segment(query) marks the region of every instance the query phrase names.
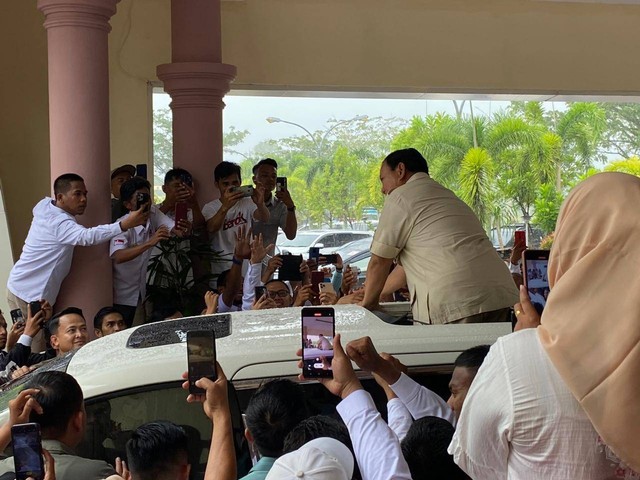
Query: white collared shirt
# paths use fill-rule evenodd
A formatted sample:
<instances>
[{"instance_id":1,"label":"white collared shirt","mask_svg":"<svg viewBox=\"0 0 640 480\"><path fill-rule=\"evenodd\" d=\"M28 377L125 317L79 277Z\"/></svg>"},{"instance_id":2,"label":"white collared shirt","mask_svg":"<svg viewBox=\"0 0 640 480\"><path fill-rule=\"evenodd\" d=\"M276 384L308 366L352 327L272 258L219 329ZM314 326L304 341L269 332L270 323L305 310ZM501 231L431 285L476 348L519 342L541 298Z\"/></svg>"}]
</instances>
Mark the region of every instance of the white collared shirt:
<instances>
[{"instance_id":1,"label":"white collared shirt","mask_svg":"<svg viewBox=\"0 0 640 480\"><path fill-rule=\"evenodd\" d=\"M456 419L453 411L444 399L434 392L421 385L402 372L399 378L394 384L389 386L406 407L413 418L417 420L426 416L435 416L447 420L455 427L456 425Z\"/></svg>"},{"instance_id":2,"label":"white collared shirt","mask_svg":"<svg viewBox=\"0 0 640 480\"><path fill-rule=\"evenodd\" d=\"M15 296L26 302L46 299L51 305L55 304L62 283L70 269L75 245L90 246L106 242L123 231L118 222L89 228L80 225L74 216L54 205L51 198L46 197L33 208L33 220L20 257L11 271L7 287Z\"/></svg>"},{"instance_id":3,"label":"white collared shirt","mask_svg":"<svg viewBox=\"0 0 640 480\"><path fill-rule=\"evenodd\" d=\"M526 329L500 338L490 349L471 386L465 400L454 436L448 450L458 465L471 477L478 480L540 480L565 480L569 479L592 480L606 480L615 478L615 464L607 460L598 441L598 435L587 416L551 363L539 340L536 329Z\"/></svg>"},{"instance_id":4,"label":"white collared shirt","mask_svg":"<svg viewBox=\"0 0 640 480\"><path fill-rule=\"evenodd\" d=\"M369 393L364 390L357 390L339 403L336 408L347 427L352 442L356 460L359 465L363 480L393 480L411 479L409 468L403 456L398 438L381 417Z\"/></svg>"},{"instance_id":5,"label":"white collared shirt","mask_svg":"<svg viewBox=\"0 0 640 480\"><path fill-rule=\"evenodd\" d=\"M149 249L132 260L118 264L113 261L113 274L114 304L137 306L139 298L145 299L146 291L147 265L153 249ZM174 221L161 212L156 206L152 205L150 211L150 215L146 225L133 228L113 238L110 245L110 255L112 259L115 252L140 245L148 241L160 226L164 225L170 230L174 228ZM128 214L121 218L126 218Z\"/></svg>"}]
</instances>

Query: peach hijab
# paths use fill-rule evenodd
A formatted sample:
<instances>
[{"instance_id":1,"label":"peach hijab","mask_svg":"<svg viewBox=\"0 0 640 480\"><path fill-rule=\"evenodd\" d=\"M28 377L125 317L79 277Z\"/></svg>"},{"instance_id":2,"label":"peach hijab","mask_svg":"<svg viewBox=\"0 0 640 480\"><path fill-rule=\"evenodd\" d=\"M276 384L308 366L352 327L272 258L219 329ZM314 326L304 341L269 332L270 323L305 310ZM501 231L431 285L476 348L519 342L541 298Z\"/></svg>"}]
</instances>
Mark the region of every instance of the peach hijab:
<instances>
[{"instance_id":1,"label":"peach hijab","mask_svg":"<svg viewBox=\"0 0 640 480\"><path fill-rule=\"evenodd\" d=\"M553 364L590 419L594 427L603 440L623 462L640 473L640 178L622 173L600 173L582 182L571 191L560 210L548 269L551 292L538 329L539 338Z\"/></svg>"}]
</instances>

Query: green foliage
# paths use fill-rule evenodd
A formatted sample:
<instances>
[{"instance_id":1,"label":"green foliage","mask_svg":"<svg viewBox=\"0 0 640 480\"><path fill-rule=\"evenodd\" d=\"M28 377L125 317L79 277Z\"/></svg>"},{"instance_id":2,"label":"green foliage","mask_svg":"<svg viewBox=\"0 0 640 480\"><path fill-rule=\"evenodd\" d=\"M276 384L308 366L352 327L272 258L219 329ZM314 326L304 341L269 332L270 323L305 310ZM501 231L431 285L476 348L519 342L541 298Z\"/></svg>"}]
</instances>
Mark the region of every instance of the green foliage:
<instances>
[{"instance_id":1,"label":"green foliage","mask_svg":"<svg viewBox=\"0 0 640 480\"><path fill-rule=\"evenodd\" d=\"M519 216L531 217L536 210L535 206L541 192L550 195L550 188L561 192L563 184L572 185L595 164L603 159L602 147L606 125L605 110L598 104L576 102L561 111L545 109L541 102L512 102L510 107L489 117L474 117L463 115L462 106L456 105L457 117L443 114L430 115L424 118L413 118L409 127L398 134L392 143L393 148L413 147L421 151L428 161L432 177L455 192L475 211L487 230L511 223ZM551 207L556 197L548 196L541 200L541 207ZM537 215L545 221L546 216L554 217L552 211ZM469 101L469 111L473 110L473 102Z\"/></svg>"},{"instance_id":2,"label":"green foliage","mask_svg":"<svg viewBox=\"0 0 640 480\"><path fill-rule=\"evenodd\" d=\"M534 223L547 234L554 231L557 219L562 202L564 198L562 194L556 190L554 184L544 184L540 187L538 197L535 202L535 214L533 220Z\"/></svg>"},{"instance_id":3,"label":"green foliage","mask_svg":"<svg viewBox=\"0 0 640 480\"><path fill-rule=\"evenodd\" d=\"M605 165L604 171L621 172L626 173L640 177L640 158L636 157L632 157L627 159L612 162L606 166Z\"/></svg>"},{"instance_id":4,"label":"green foliage","mask_svg":"<svg viewBox=\"0 0 640 480\"><path fill-rule=\"evenodd\" d=\"M196 278L191 265L208 265L221 259L221 252L216 252L211 249L209 242L203 242L195 238L191 239L182 239L175 236L160 242L157 246L159 254L151 257L148 265L149 281L147 292L154 307L169 305L176 306L186 316L199 314L202 309L203 297L207 285L215 276L209 273L202 273Z\"/></svg>"}]
</instances>

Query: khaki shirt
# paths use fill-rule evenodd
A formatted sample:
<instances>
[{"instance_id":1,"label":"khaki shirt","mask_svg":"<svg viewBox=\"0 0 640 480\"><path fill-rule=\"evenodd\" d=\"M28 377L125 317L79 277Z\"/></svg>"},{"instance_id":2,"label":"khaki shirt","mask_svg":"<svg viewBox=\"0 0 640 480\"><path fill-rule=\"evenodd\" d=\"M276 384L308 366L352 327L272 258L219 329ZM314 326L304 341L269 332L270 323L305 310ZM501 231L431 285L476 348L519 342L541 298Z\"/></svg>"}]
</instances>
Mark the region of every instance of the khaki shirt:
<instances>
[{"instance_id":1,"label":"khaki shirt","mask_svg":"<svg viewBox=\"0 0 640 480\"><path fill-rule=\"evenodd\" d=\"M113 467L105 462L100 460L92 460L77 456L69 447L56 440L42 440L42 447L50 452L55 461L55 471L57 480L102 480L116 473ZM12 456L0 462L0 475L9 472L14 472L14 461Z\"/></svg>"},{"instance_id":2,"label":"khaki shirt","mask_svg":"<svg viewBox=\"0 0 640 480\"><path fill-rule=\"evenodd\" d=\"M415 173L404 186L395 189L386 199L372 243L371 252L383 258L396 258L405 270L415 319L435 324L447 323L477 314L501 309L514 305L518 300L518 292L507 267L497 254L473 211L452 192L433 180L425 173Z\"/></svg>"}]
</instances>

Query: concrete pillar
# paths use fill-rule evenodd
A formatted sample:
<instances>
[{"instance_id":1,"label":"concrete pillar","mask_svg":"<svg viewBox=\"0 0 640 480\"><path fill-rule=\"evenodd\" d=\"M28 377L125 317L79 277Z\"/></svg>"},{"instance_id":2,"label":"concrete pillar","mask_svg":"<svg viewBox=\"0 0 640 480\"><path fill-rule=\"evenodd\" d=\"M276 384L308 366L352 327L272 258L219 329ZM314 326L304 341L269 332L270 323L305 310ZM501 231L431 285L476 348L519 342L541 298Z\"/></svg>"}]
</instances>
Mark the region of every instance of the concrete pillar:
<instances>
[{"instance_id":1,"label":"concrete pillar","mask_svg":"<svg viewBox=\"0 0 640 480\"><path fill-rule=\"evenodd\" d=\"M173 165L188 169L196 180L197 195L201 206L218 195L213 186L213 170L222 159L223 144L222 139L223 124L222 119L223 99L236 75L235 66L222 63L221 40L220 0L172 0L171 6L172 34L172 63L157 66L157 77L163 81L165 90L172 98L171 107L173 114Z\"/></svg>"},{"instance_id":2,"label":"concrete pillar","mask_svg":"<svg viewBox=\"0 0 640 480\"><path fill-rule=\"evenodd\" d=\"M45 16L44 25L47 29L51 181L61 174L71 172L79 174L84 178L89 194L88 206L84 215L77 219L85 226L110 223L110 147L109 114L108 37L110 30L109 20L115 13L118 0L38 0L38 8ZM71 272L65 281L55 306L56 311L70 305L82 308L89 324L99 308L112 304L112 273L107 244L93 247L76 247Z\"/></svg>"}]
</instances>

